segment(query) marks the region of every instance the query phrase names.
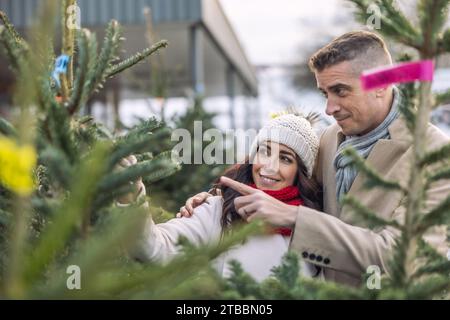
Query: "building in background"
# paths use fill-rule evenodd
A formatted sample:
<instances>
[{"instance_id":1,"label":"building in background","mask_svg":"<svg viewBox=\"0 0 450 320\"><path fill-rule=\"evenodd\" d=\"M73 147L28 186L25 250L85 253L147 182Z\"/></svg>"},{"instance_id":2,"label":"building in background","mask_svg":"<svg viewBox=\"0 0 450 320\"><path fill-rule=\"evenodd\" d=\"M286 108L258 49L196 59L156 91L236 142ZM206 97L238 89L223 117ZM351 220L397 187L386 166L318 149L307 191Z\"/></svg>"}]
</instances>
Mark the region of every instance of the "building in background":
<instances>
[{"instance_id":1,"label":"building in background","mask_svg":"<svg viewBox=\"0 0 450 320\"><path fill-rule=\"evenodd\" d=\"M148 47L149 21L144 14L145 8L150 8L152 33L158 37L151 40L165 39L169 41L169 47L160 52L156 62L153 58L132 68L129 72L108 81L104 91L89 103L88 111L93 113L110 127L114 125L114 117L119 116L127 124L133 121L133 116L149 116L152 111L167 115L182 111L188 104L186 96L197 94L205 97L205 106L220 114L220 126L224 128L238 128L259 127L255 121L258 107L257 103L258 87L255 71L249 62L218 0L77 0L81 12L81 27L90 29L96 33L99 40L103 38L105 26L112 19L116 19L123 27L123 35L126 39L122 47L122 58ZM39 0L0 0L0 10L5 11L15 26L23 33L32 24L32 20L35 16ZM12 75L8 71L6 59L2 58L0 62L0 108L8 104L13 80ZM164 76L166 80L162 96L155 92L156 78ZM151 63L159 65L157 77L152 76ZM157 108L164 108L166 112L162 112Z\"/></svg>"}]
</instances>

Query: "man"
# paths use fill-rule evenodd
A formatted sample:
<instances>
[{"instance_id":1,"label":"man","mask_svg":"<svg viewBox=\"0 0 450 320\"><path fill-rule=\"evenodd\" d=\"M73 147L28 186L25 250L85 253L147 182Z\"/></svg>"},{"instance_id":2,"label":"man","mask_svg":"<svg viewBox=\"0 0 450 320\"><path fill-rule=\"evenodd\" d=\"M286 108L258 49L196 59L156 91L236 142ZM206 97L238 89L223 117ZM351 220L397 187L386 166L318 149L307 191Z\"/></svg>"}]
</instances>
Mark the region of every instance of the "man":
<instances>
[{"instance_id":1,"label":"man","mask_svg":"<svg viewBox=\"0 0 450 320\"><path fill-rule=\"evenodd\" d=\"M390 227L371 230L354 220L351 209L347 206L341 207L339 200L346 194L353 196L383 219L403 221L405 209L401 193L379 188L368 190L362 188L366 177L357 171L340 152L350 145L378 172L386 179L398 181L404 186L408 184L412 137L399 111L402 100L398 90L391 86L367 92L362 90L359 79L363 70L391 64L392 60L383 40L374 33L362 31L345 33L314 54L310 60L310 67L315 75L318 88L327 97L326 113L338 121L326 129L322 135L314 177L323 186L323 212L304 207L290 207L260 192L252 192L230 179L222 179L224 183L242 193L242 197L236 199L235 204L237 211L250 220L260 218L275 225L295 226L290 248L306 260L323 268L325 279L354 286L359 285L363 275L369 266L375 265L389 274L389 260L398 231ZM427 207L434 207L450 193L449 182L442 182L432 186L427 196ZM427 129L427 145L431 151L449 142L449 138L430 123ZM428 240L444 254L447 250L445 229L434 230ZM194 206L204 201L209 194L202 193L188 200L185 207L181 208L180 215L190 216Z\"/></svg>"}]
</instances>

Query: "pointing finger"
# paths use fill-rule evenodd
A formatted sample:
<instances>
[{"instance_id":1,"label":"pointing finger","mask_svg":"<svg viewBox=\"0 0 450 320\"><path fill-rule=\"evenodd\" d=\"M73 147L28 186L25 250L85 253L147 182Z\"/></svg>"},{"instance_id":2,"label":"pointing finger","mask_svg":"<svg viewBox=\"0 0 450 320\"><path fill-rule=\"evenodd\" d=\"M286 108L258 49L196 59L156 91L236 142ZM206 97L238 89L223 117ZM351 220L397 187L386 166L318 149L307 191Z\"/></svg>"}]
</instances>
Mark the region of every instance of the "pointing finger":
<instances>
[{"instance_id":1,"label":"pointing finger","mask_svg":"<svg viewBox=\"0 0 450 320\"><path fill-rule=\"evenodd\" d=\"M220 179L220 182L238 192L243 195L249 195L258 192L258 190L251 187L247 185L234 180L227 177L222 176Z\"/></svg>"}]
</instances>

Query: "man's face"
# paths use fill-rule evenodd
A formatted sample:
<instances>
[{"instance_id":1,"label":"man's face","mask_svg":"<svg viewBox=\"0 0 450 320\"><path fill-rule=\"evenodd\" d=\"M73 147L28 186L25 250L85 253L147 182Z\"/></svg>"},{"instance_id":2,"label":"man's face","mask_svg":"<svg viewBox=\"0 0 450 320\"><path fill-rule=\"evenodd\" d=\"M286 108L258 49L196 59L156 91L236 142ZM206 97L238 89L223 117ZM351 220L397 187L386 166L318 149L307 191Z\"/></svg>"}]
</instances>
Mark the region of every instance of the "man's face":
<instances>
[{"instance_id":1,"label":"man's face","mask_svg":"<svg viewBox=\"0 0 450 320\"><path fill-rule=\"evenodd\" d=\"M355 73L351 66L351 62L345 61L335 65L331 66L319 72L315 72L318 89L327 97L326 114L334 117L343 131L344 135L362 135L376 128L382 120L384 115L380 113L380 108L378 99L373 91L367 92L363 91L360 84L359 75Z\"/></svg>"}]
</instances>

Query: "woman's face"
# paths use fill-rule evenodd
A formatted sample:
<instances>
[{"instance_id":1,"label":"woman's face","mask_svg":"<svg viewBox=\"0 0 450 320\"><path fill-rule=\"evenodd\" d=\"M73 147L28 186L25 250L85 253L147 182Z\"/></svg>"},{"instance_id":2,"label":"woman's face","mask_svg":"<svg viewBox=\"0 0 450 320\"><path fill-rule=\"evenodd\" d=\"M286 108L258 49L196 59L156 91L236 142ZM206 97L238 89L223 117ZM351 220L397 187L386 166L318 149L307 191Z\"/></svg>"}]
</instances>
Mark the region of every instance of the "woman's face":
<instances>
[{"instance_id":1,"label":"woman's face","mask_svg":"<svg viewBox=\"0 0 450 320\"><path fill-rule=\"evenodd\" d=\"M278 190L294 184L297 175L298 165L294 151L285 145L269 141L261 143L252 165L252 176L257 188L265 190Z\"/></svg>"}]
</instances>

